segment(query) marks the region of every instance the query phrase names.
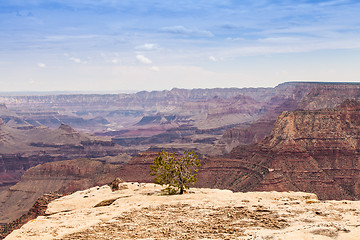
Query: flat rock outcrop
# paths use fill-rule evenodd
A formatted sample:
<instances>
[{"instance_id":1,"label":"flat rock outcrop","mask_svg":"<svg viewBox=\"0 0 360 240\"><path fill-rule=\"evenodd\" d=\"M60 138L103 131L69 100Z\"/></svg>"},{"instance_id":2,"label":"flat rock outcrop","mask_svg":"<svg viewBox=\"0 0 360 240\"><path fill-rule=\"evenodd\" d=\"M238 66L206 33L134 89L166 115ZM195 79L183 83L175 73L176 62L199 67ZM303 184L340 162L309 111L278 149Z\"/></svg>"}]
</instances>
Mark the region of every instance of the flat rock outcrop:
<instances>
[{"instance_id":1,"label":"flat rock outcrop","mask_svg":"<svg viewBox=\"0 0 360 240\"><path fill-rule=\"evenodd\" d=\"M117 239L258 239L262 240L269 239L345 239L350 240L357 239L360 234L360 227L359 214L360 202L344 201L319 201L315 194L296 192L260 192L234 193L228 190L223 190L200 188L192 188L186 193L182 195L164 195L160 185L133 183L121 183L120 191L112 191L109 186L96 187L59 198L49 204L44 216L40 216L24 225L7 236L5 240L20 239Z\"/></svg>"}]
</instances>

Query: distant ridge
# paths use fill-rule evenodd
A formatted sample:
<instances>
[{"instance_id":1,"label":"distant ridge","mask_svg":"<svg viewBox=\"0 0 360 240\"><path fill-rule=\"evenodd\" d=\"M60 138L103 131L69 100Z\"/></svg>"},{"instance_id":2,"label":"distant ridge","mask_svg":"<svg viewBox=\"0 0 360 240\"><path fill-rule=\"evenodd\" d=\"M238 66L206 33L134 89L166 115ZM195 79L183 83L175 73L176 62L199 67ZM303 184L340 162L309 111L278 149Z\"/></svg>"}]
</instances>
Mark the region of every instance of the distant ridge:
<instances>
[{"instance_id":1,"label":"distant ridge","mask_svg":"<svg viewBox=\"0 0 360 240\"><path fill-rule=\"evenodd\" d=\"M293 83L298 84L314 84L331 85L360 85L360 82L321 82L317 81L313 82L309 81L304 82L302 81L290 81L288 82L284 82L283 84Z\"/></svg>"},{"instance_id":2,"label":"distant ridge","mask_svg":"<svg viewBox=\"0 0 360 240\"><path fill-rule=\"evenodd\" d=\"M174 91L191 90L220 90L220 89L224 90L249 89L268 89L275 88L278 86L289 84L311 84L334 85L360 85L360 82L327 82L313 81L315 82L309 81L288 81L279 84L273 87L228 87L220 88L222 87L208 88L179 88L175 87L170 90L165 89L161 90L125 90L103 91L28 91L30 92L25 91L21 91L17 92L18 91L8 92L0 92L0 96L40 96L63 95L108 95L115 94L113 95L120 94L136 94L149 93L169 91L170 92Z\"/></svg>"},{"instance_id":3,"label":"distant ridge","mask_svg":"<svg viewBox=\"0 0 360 240\"><path fill-rule=\"evenodd\" d=\"M94 95L114 94L132 94L137 92L139 91L125 90L116 90L114 91L21 91L17 92L17 91L4 92L0 92L0 96L38 96L57 95L83 95L81 94L87 95L96 94Z\"/></svg>"}]
</instances>

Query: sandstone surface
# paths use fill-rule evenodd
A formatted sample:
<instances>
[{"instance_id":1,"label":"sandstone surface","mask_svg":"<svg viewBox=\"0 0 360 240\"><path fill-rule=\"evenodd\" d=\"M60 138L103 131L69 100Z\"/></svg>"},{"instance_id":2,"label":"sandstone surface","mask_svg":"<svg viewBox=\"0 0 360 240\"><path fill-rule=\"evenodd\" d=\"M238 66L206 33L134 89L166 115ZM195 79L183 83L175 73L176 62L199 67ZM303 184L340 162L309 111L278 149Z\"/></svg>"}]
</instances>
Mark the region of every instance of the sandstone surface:
<instances>
[{"instance_id":1,"label":"sandstone surface","mask_svg":"<svg viewBox=\"0 0 360 240\"><path fill-rule=\"evenodd\" d=\"M44 217L40 216L26 224L6 237L5 240L20 239L127 239L263 239L339 239L356 240L360 234L360 202L344 201L319 201L315 194L296 192L260 192L234 193L228 190L193 188L183 195L163 195L161 186L153 184L122 183L119 191L111 191L109 186L96 187L59 198L50 203Z\"/></svg>"}]
</instances>

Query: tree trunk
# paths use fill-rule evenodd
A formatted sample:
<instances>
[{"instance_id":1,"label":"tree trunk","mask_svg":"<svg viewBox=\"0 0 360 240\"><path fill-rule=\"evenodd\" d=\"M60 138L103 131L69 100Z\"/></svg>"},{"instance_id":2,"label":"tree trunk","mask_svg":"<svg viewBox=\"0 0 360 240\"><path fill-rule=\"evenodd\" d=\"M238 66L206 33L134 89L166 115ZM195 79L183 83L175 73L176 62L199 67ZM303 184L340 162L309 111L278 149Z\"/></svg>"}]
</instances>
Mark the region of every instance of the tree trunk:
<instances>
[{"instance_id":1,"label":"tree trunk","mask_svg":"<svg viewBox=\"0 0 360 240\"><path fill-rule=\"evenodd\" d=\"M183 187L180 187L180 194L183 194L184 192Z\"/></svg>"}]
</instances>

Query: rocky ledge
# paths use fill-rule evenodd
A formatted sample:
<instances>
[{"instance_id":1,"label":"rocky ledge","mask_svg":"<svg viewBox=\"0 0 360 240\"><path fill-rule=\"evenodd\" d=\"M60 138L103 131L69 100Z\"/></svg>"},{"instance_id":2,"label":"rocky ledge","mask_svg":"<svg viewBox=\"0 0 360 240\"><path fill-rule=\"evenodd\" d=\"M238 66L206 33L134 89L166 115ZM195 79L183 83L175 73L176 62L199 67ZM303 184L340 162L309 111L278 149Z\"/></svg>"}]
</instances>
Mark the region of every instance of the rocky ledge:
<instances>
[{"instance_id":1,"label":"rocky ledge","mask_svg":"<svg viewBox=\"0 0 360 240\"><path fill-rule=\"evenodd\" d=\"M273 239L357 239L360 234L360 201L319 201L315 194L298 192L259 192L237 193L227 190L193 188L183 195L164 195L161 186L154 184L129 182L120 184L119 190L114 191L108 186L96 187L74 193L55 200L49 204L44 216L40 216L24 225L10 234L5 239L125 239Z\"/></svg>"}]
</instances>

